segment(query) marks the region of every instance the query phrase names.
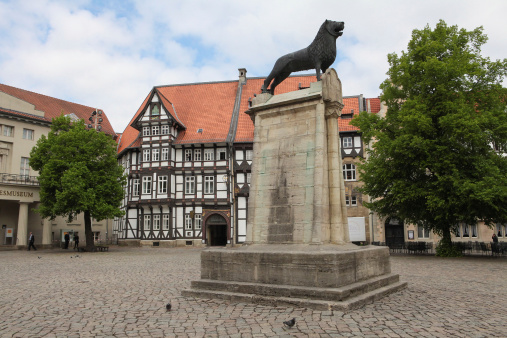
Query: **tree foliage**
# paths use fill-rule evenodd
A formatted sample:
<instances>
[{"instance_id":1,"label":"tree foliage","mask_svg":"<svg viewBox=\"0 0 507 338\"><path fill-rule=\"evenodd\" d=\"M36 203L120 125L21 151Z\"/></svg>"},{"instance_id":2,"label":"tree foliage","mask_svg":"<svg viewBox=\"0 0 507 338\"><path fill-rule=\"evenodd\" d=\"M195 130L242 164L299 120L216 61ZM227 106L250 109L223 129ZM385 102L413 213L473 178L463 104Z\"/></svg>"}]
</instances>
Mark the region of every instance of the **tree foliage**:
<instances>
[{"instance_id":1,"label":"tree foliage","mask_svg":"<svg viewBox=\"0 0 507 338\"><path fill-rule=\"evenodd\" d=\"M124 195L123 185L126 179L123 173L123 168L117 163L116 154L116 145L113 139L104 133L86 129L83 120L71 123L70 118L63 115L54 119L48 136L43 135L32 150L30 156L30 166L39 172L41 206L36 210L45 218L54 219L58 216L64 216L70 222L79 214L83 213L85 217L85 230L87 249L93 249L93 236L91 226L91 216L98 221L108 218L119 217L124 214L120 209L121 201Z\"/></svg>"},{"instance_id":2,"label":"tree foliage","mask_svg":"<svg viewBox=\"0 0 507 338\"><path fill-rule=\"evenodd\" d=\"M493 144L507 153L507 91L501 85L507 74L507 59L494 61L481 55L481 46L488 40L481 27L467 31L440 21L433 30L428 26L421 30L414 30L406 52L402 52L400 56L394 53L388 55L389 64L388 79L381 84L382 94L381 99L387 106L385 117L362 112L352 123L360 128L366 142L373 141L366 160L360 167L361 179L364 183L362 191L370 196L369 207L383 216L394 216L407 222L423 226L442 236L441 245L451 247L451 232L458 223L476 224L480 219L490 226L494 223L507 221L507 158L494 151ZM450 249L440 251L449 253Z\"/></svg>"}]
</instances>

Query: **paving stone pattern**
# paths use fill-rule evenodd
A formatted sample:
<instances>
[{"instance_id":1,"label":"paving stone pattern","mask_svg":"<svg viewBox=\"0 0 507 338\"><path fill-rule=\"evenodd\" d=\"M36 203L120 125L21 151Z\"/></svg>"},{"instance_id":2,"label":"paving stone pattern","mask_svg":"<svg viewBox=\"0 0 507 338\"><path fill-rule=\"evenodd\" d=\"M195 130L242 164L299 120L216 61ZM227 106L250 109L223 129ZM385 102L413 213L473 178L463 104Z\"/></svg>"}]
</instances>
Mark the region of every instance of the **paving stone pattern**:
<instances>
[{"instance_id":1,"label":"paving stone pattern","mask_svg":"<svg viewBox=\"0 0 507 338\"><path fill-rule=\"evenodd\" d=\"M131 248L113 247L109 253L83 253L77 258L73 252L54 250L29 252L23 251L0 251L0 337L424 337L507 337L507 258L469 257L458 259L441 259L429 256L391 256L392 271L409 283L408 288L361 309L347 313L327 311L315 311L299 308L270 307L243 303L235 304L217 300L186 299L179 292L190 285L190 281L200 279L200 248ZM283 321L296 317L296 325L291 329L284 328ZM172 304L172 311L166 312L165 305L169 300Z\"/></svg>"}]
</instances>

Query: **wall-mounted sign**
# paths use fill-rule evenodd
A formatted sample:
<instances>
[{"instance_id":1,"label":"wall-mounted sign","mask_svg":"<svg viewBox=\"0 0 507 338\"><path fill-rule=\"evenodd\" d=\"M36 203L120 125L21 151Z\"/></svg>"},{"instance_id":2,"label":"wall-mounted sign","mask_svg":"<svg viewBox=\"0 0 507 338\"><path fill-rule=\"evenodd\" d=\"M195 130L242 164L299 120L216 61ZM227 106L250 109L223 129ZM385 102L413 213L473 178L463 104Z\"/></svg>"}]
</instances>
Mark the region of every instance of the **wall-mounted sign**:
<instances>
[{"instance_id":1,"label":"wall-mounted sign","mask_svg":"<svg viewBox=\"0 0 507 338\"><path fill-rule=\"evenodd\" d=\"M362 241L366 241L365 222L365 218L363 217L348 217L349 237L351 242Z\"/></svg>"},{"instance_id":2,"label":"wall-mounted sign","mask_svg":"<svg viewBox=\"0 0 507 338\"><path fill-rule=\"evenodd\" d=\"M33 197L33 192L28 192L9 190L0 190L0 196L4 196L21 197Z\"/></svg>"}]
</instances>

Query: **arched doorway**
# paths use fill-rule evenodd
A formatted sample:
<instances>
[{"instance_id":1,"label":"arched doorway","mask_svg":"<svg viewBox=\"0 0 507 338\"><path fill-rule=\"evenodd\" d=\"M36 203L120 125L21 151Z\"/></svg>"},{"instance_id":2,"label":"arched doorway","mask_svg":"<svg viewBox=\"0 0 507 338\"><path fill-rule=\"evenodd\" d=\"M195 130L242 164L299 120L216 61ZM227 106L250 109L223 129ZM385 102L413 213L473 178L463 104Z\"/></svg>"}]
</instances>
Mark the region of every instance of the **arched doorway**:
<instances>
[{"instance_id":1,"label":"arched doorway","mask_svg":"<svg viewBox=\"0 0 507 338\"><path fill-rule=\"evenodd\" d=\"M226 246L227 242L227 223L226 219L222 216L218 214L214 214L209 217L206 222L206 226L208 237L208 242L210 246Z\"/></svg>"},{"instance_id":2,"label":"arched doorway","mask_svg":"<svg viewBox=\"0 0 507 338\"><path fill-rule=\"evenodd\" d=\"M404 243L404 223L395 218L391 218L386 219L385 226L385 233L386 245L391 248L395 249L403 247Z\"/></svg>"}]
</instances>

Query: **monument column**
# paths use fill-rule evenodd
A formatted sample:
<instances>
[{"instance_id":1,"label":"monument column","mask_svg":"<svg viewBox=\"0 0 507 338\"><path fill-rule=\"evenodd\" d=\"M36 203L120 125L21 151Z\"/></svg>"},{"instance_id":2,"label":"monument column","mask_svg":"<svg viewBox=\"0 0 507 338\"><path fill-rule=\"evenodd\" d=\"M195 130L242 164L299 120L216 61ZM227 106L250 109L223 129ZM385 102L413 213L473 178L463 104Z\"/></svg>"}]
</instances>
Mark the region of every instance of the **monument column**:
<instances>
[{"instance_id":1,"label":"monument column","mask_svg":"<svg viewBox=\"0 0 507 338\"><path fill-rule=\"evenodd\" d=\"M20 202L19 205L18 223L17 228L17 240L16 245L20 246L27 246L27 240L28 232L27 234L28 216L28 207L29 203L24 202Z\"/></svg>"},{"instance_id":2,"label":"monument column","mask_svg":"<svg viewBox=\"0 0 507 338\"><path fill-rule=\"evenodd\" d=\"M48 245L49 246L53 243L51 242L52 234L52 227L51 220L49 219L43 219L43 226L42 241L42 245L44 246Z\"/></svg>"},{"instance_id":3,"label":"monument column","mask_svg":"<svg viewBox=\"0 0 507 338\"><path fill-rule=\"evenodd\" d=\"M311 84L309 88L278 95L262 94L252 100L252 105L247 112L254 121L254 152L247 227L247 240L243 246L236 248L220 249L208 248L201 253L201 280L191 282L191 290L182 290L183 296L227 299L233 301L300 307L309 307L326 311L333 310L343 311L358 308L387 294L406 287L406 283L399 281L399 276L391 274L388 247L365 246L360 247L350 243L349 238L337 119L343 107L341 99L341 87L336 72L328 69L321 81Z\"/></svg>"},{"instance_id":4,"label":"monument column","mask_svg":"<svg viewBox=\"0 0 507 338\"><path fill-rule=\"evenodd\" d=\"M323 84L322 89L322 96L325 103L325 112L327 131L327 156L328 162L329 196L330 230L330 242L334 244L341 244L349 242L349 234L347 212L345 200L345 189L344 182L342 177L343 173L339 132L338 119L344 106L343 102L341 82L334 69L329 69L322 77Z\"/></svg>"}]
</instances>

